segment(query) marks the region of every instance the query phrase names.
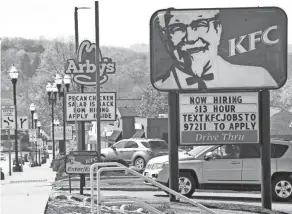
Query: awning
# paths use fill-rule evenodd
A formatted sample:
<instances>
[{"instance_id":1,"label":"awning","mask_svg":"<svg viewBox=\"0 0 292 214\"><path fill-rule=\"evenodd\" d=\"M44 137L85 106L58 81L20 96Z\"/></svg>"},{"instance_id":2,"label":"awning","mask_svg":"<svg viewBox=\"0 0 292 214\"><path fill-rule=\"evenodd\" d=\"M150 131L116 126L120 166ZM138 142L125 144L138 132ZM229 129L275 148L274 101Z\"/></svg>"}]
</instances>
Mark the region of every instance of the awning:
<instances>
[{"instance_id":1,"label":"awning","mask_svg":"<svg viewBox=\"0 0 292 214\"><path fill-rule=\"evenodd\" d=\"M136 131L136 133L131 137L134 138L145 138L145 132L143 130L140 130Z\"/></svg>"},{"instance_id":2,"label":"awning","mask_svg":"<svg viewBox=\"0 0 292 214\"><path fill-rule=\"evenodd\" d=\"M108 139L109 141L116 142L120 140L121 140L122 136L122 132L120 131L114 130L112 134Z\"/></svg>"}]
</instances>

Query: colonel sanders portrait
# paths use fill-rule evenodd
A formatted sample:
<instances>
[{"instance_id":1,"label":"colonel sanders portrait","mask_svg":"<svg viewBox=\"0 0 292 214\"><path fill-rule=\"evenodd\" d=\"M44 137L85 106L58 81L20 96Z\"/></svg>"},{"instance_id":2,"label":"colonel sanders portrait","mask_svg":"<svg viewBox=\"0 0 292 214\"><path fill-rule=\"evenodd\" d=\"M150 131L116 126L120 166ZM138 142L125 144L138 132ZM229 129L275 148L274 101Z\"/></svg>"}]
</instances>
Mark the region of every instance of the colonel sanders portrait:
<instances>
[{"instance_id":1,"label":"colonel sanders portrait","mask_svg":"<svg viewBox=\"0 0 292 214\"><path fill-rule=\"evenodd\" d=\"M169 9L165 11L159 11L154 22L156 26L159 30L160 38L171 60L172 64L165 73L154 81L154 86L158 89L166 90L195 89L218 88L237 88L241 86L249 88L256 87L256 88L268 86L277 88L278 84L266 69L261 67L231 64L220 56L218 54L218 48L220 44L221 36L224 29L220 21L220 10L181 10Z\"/></svg>"}]
</instances>

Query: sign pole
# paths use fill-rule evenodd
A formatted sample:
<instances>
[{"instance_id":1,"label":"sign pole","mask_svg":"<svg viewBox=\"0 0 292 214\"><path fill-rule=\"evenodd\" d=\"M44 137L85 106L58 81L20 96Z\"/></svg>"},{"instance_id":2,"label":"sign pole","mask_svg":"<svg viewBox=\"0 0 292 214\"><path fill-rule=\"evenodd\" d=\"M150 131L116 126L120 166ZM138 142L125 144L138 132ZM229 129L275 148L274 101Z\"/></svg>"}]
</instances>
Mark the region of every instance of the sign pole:
<instances>
[{"instance_id":1,"label":"sign pole","mask_svg":"<svg viewBox=\"0 0 292 214\"><path fill-rule=\"evenodd\" d=\"M83 131L83 127L84 123L82 122L78 123L78 125L80 128L81 129L77 128L76 110L76 99L75 102L75 122L76 130L77 148L78 146L81 150L85 150L83 148L83 137L82 139L83 134L81 133L81 135L77 134L78 131L81 130L81 132ZM74 17L75 23L75 41L76 51L76 55L78 55L79 40L78 23L78 7L75 7ZM80 194L83 194L83 177L84 176L80 175ZM80 89L82 94L84 91L84 87L81 85Z\"/></svg>"},{"instance_id":2,"label":"sign pole","mask_svg":"<svg viewBox=\"0 0 292 214\"><path fill-rule=\"evenodd\" d=\"M69 191L71 194L71 175L69 173Z\"/></svg>"},{"instance_id":3,"label":"sign pole","mask_svg":"<svg viewBox=\"0 0 292 214\"><path fill-rule=\"evenodd\" d=\"M179 169L178 166L178 154L179 130L179 125L178 114L179 110L178 105L179 103L178 98L178 94L174 92L169 92L168 97L168 116L169 114L168 121L168 134L169 162L169 188L177 192L178 190ZM172 201L177 201L175 195L169 194L169 200Z\"/></svg>"},{"instance_id":4,"label":"sign pole","mask_svg":"<svg viewBox=\"0 0 292 214\"><path fill-rule=\"evenodd\" d=\"M102 160L101 159L100 152L101 152L100 137L100 79L99 52L99 6L98 1L95 1L95 31L96 43L95 41L96 47L96 51L95 55L96 61L96 130L97 140L96 148L98 157L98 161Z\"/></svg>"},{"instance_id":5,"label":"sign pole","mask_svg":"<svg viewBox=\"0 0 292 214\"><path fill-rule=\"evenodd\" d=\"M78 130L77 119L77 114L76 101L76 97L74 97L75 99L74 98L74 103L75 119L76 134L77 146L79 142L78 141L80 136L79 136L78 132L79 128ZM80 194L83 195L83 177L81 173L80 176ZM81 149L82 151L82 148Z\"/></svg>"},{"instance_id":6,"label":"sign pole","mask_svg":"<svg viewBox=\"0 0 292 214\"><path fill-rule=\"evenodd\" d=\"M261 129L260 133L261 151L261 189L262 207L271 210L272 208L272 199L271 176L271 154L270 131L270 91L267 90L259 92L260 106L260 127Z\"/></svg>"},{"instance_id":7,"label":"sign pole","mask_svg":"<svg viewBox=\"0 0 292 214\"><path fill-rule=\"evenodd\" d=\"M20 158L20 163L22 171L23 169L23 164L22 160L23 160L22 154L22 150L21 143L23 136L19 139L19 144Z\"/></svg>"},{"instance_id":8,"label":"sign pole","mask_svg":"<svg viewBox=\"0 0 292 214\"><path fill-rule=\"evenodd\" d=\"M10 133L10 129L6 130L8 131L8 141L9 145L8 143L9 147L9 175L10 177L12 173L11 172L11 148Z\"/></svg>"}]
</instances>

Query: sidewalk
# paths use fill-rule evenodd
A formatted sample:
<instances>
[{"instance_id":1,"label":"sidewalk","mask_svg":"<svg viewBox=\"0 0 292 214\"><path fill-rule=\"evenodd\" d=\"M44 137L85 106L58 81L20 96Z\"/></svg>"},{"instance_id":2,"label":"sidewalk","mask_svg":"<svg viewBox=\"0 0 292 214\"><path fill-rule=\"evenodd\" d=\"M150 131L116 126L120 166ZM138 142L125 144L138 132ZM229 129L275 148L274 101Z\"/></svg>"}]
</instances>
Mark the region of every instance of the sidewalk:
<instances>
[{"instance_id":1,"label":"sidewalk","mask_svg":"<svg viewBox=\"0 0 292 214\"><path fill-rule=\"evenodd\" d=\"M25 165L22 172L16 172L12 173L12 176L6 176L4 181L1 182L1 214L12 214L21 213L40 214L44 213L48 199L50 194L51 186L54 181L55 173L50 167L50 161L49 161L41 166L32 168Z\"/></svg>"}]
</instances>

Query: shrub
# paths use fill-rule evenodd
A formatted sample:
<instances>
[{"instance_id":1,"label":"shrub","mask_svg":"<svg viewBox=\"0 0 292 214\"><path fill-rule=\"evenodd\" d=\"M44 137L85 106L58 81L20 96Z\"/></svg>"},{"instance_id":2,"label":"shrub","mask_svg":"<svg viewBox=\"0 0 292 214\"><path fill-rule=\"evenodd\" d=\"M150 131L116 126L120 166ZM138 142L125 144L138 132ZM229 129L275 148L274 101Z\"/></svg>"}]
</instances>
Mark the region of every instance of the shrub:
<instances>
[{"instance_id":1,"label":"shrub","mask_svg":"<svg viewBox=\"0 0 292 214\"><path fill-rule=\"evenodd\" d=\"M121 164L125 166L125 167L129 167L129 164L124 159L116 158L105 158L101 160L103 161L101 162L116 162ZM118 176L126 174L124 170L119 170L121 171L112 171L102 172L103 175L110 176ZM107 166L110 167L117 167L114 165L109 165L111 166Z\"/></svg>"},{"instance_id":2,"label":"shrub","mask_svg":"<svg viewBox=\"0 0 292 214\"><path fill-rule=\"evenodd\" d=\"M65 159L63 158L58 158L60 159L56 159L52 161L52 165L53 171L54 171L58 172L60 167L62 163L65 163Z\"/></svg>"},{"instance_id":3,"label":"shrub","mask_svg":"<svg viewBox=\"0 0 292 214\"><path fill-rule=\"evenodd\" d=\"M101 161L106 162L115 162L125 165L123 166L129 167L129 166L128 162L123 159L117 158L105 158Z\"/></svg>"},{"instance_id":4,"label":"shrub","mask_svg":"<svg viewBox=\"0 0 292 214\"><path fill-rule=\"evenodd\" d=\"M64 175L62 174L65 173L65 162L61 162L61 163L58 169L57 174L60 176Z\"/></svg>"}]
</instances>

